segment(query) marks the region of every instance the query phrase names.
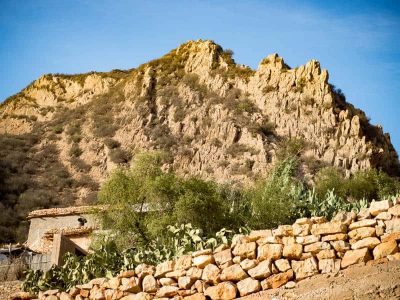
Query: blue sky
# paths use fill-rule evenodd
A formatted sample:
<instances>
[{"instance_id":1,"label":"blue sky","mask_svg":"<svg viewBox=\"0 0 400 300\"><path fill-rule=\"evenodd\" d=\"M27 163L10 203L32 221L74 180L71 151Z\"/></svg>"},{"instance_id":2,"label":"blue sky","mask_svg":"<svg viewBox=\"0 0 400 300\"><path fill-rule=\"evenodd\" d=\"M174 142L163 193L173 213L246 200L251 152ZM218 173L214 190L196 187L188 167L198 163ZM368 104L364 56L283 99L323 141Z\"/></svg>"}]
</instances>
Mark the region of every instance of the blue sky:
<instances>
[{"instance_id":1,"label":"blue sky","mask_svg":"<svg viewBox=\"0 0 400 300\"><path fill-rule=\"evenodd\" d=\"M186 41L192 39L211 39L224 47L234 50L236 61L255 68L261 59L277 51L292 68L305 63L311 59L316 59L330 72L330 81L343 90L349 102L364 110L374 124L382 124L385 131L390 133L396 149L400 151L400 1L189 1L146 1L84 0L78 1L46 0L0 0L0 101L17 92L44 73L79 73L93 70L106 71L117 68L128 69L162 55Z\"/></svg>"}]
</instances>

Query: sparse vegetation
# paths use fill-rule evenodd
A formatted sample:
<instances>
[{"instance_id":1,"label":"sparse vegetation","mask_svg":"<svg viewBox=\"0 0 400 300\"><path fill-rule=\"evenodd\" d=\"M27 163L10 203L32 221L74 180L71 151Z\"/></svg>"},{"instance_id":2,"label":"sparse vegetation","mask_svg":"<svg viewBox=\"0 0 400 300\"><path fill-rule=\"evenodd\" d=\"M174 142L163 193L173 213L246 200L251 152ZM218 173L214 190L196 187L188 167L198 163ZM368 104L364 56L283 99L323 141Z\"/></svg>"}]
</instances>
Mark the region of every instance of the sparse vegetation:
<instances>
[{"instance_id":1,"label":"sparse vegetation","mask_svg":"<svg viewBox=\"0 0 400 300\"><path fill-rule=\"evenodd\" d=\"M295 86L293 90L296 92L301 92L299 93L303 92L303 90L306 84L306 79L303 77L300 78L296 81Z\"/></svg>"},{"instance_id":2,"label":"sparse vegetation","mask_svg":"<svg viewBox=\"0 0 400 300\"><path fill-rule=\"evenodd\" d=\"M74 143L71 147L69 151L69 155L72 157L76 157L75 158L80 156L83 152L80 148L78 144L76 143Z\"/></svg>"},{"instance_id":3,"label":"sparse vegetation","mask_svg":"<svg viewBox=\"0 0 400 300\"><path fill-rule=\"evenodd\" d=\"M277 90L277 87L270 85L268 85L264 87L262 91L264 93L269 93Z\"/></svg>"},{"instance_id":4,"label":"sparse vegetation","mask_svg":"<svg viewBox=\"0 0 400 300\"><path fill-rule=\"evenodd\" d=\"M110 160L115 163L120 164L124 164L129 162L131 158L131 154L127 151L120 148L115 148L110 151Z\"/></svg>"},{"instance_id":5,"label":"sparse vegetation","mask_svg":"<svg viewBox=\"0 0 400 300\"><path fill-rule=\"evenodd\" d=\"M278 145L277 154L277 158L281 160L283 160L290 157L299 157L306 147L306 142L301 138L285 138L281 139Z\"/></svg>"},{"instance_id":6,"label":"sparse vegetation","mask_svg":"<svg viewBox=\"0 0 400 300\"><path fill-rule=\"evenodd\" d=\"M76 171L81 172L87 173L88 172L91 170L91 166L83 161L82 159L76 157L72 157L70 160L71 165L73 166Z\"/></svg>"},{"instance_id":7,"label":"sparse vegetation","mask_svg":"<svg viewBox=\"0 0 400 300\"><path fill-rule=\"evenodd\" d=\"M121 143L111 138L107 138L104 140L104 144L108 147L106 148L112 149L119 148L121 145Z\"/></svg>"},{"instance_id":8,"label":"sparse vegetation","mask_svg":"<svg viewBox=\"0 0 400 300\"><path fill-rule=\"evenodd\" d=\"M58 160L58 150L51 142L41 146L38 142L43 135L42 131L35 127L31 133L18 135L0 135L0 196L1 200L0 207L0 243L24 242L26 238L28 224L25 220L26 216L31 210L43 208L56 207L62 205L69 205L71 200L71 191L72 181L69 174Z\"/></svg>"},{"instance_id":9,"label":"sparse vegetation","mask_svg":"<svg viewBox=\"0 0 400 300\"><path fill-rule=\"evenodd\" d=\"M236 157L246 152L250 152L253 155L257 154L256 150L252 148L247 145L238 143L234 143L227 148L226 153L231 156Z\"/></svg>"}]
</instances>

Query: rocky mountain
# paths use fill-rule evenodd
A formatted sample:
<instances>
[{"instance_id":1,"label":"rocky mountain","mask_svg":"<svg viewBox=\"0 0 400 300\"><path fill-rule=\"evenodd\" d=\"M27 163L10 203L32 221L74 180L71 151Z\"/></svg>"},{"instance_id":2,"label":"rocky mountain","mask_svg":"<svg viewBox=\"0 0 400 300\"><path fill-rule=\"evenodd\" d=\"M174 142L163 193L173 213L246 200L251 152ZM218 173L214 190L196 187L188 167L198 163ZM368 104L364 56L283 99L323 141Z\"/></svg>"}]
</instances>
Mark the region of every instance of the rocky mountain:
<instances>
[{"instance_id":1,"label":"rocky mountain","mask_svg":"<svg viewBox=\"0 0 400 300\"><path fill-rule=\"evenodd\" d=\"M224 182L249 183L257 177L266 174L279 155L292 141L305 143L302 159L304 175L311 177L321 166L332 165L341 168L348 174L373 167L381 169L391 175L400 175L399 158L391 143L389 135L383 132L381 126L372 126L364 113L347 102L343 93L328 82L328 72L321 69L318 61L313 60L299 67L291 68L276 54L270 55L261 61L256 71L234 62L232 53L211 41L198 40L186 43L162 57L130 70L115 70L105 73L96 72L74 75L54 74L44 75L17 94L7 99L0 107L0 203L1 213L0 236L12 236L8 228L15 222L9 215L16 211L21 219L31 208L90 203L103 180L118 164L128 165L132 154L141 150L162 149L170 153L170 163L164 167L173 169L182 176L189 174Z\"/></svg>"}]
</instances>

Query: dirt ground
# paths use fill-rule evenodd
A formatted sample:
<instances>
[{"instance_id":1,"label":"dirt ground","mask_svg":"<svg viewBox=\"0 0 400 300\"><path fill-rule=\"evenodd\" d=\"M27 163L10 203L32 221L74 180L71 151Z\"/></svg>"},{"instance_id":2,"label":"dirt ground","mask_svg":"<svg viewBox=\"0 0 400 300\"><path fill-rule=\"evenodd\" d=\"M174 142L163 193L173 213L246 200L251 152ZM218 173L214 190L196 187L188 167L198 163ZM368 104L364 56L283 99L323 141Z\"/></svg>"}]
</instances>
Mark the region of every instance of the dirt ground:
<instances>
[{"instance_id":1,"label":"dirt ground","mask_svg":"<svg viewBox=\"0 0 400 300\"><path fill-rule=\"evenodd\" d=\"M297 283L295 288L289 289L282 288L261 292L245 297L239 298L242 300L257 300L261 299L270 300L293 299L300 300L327 300L331 299L350 300L356 299L369 300L381 299L390 300L400 299L400 261L393 261L388 263L371 266L354 266L341 271L336 275L325 275L321 274L308 279L303 280Z\"/></svg>"},{"instance_id":2,"label":"dirt ground","mask_svg":"<svg viewBox=\"0 0 400 300\"><path fill-rule=\"evenodd\" d=\"M0 282L0 300L6 300L13 294L20 291L22 289L20 289L22 282L20 281L8 281L4 282Z\"/></svg>"}]
</instances>

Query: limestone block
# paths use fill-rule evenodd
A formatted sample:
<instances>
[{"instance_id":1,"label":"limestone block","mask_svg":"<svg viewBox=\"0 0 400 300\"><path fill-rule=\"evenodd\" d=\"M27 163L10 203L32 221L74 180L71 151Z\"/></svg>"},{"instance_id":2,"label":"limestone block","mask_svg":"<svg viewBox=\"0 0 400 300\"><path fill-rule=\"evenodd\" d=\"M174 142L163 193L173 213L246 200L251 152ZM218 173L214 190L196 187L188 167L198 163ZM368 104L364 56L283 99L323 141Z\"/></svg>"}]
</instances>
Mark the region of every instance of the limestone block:
<instances>
[{"instance_id":1,"label":"limestone block","mask_svg":"<svg viewBox=\"0 0 400 300\"><path fill-rule=\"evenodd\" d=\"M214 254L215 254L227 249L230 249L230 245L226 244L222 244L220 245L216 248L214 250Z\"/></svg>"},{"instance_id":2,"label":"limestone block","mask_svg":"<svg viewBox=\"0 0 400 300\"><path fill-rule=\"evenodd\" d=\"M277 229L275 230L273 230L273 235L276 236L280 237L287 236L293 236L293 229L292 225L279 225Z\"/></svg>"},{"instance_id":3,"label":"limestone block","mask_svg":"<svg viewBox=\"0 0 400 300\"><path fill-rule=\"evenodd\" d=\"M184 297L184 300L206 300L206 298L203 293L198 293L188 296Z\"/></svg>"},{"instance_id":4,"label":"limestone block","mask_svg":"<svg viewBox=\"0 0 400 300\"><path fill-rule=\"evenodd\" d=\"M400 232L394 232L392 233L386 234L382 236L381 235L381 240L383 243L386 242L393 240L398 241L400 241Z\"/></svg>"},{"instance_id":5,"label":"limestone block","mask_svg":"<svg viewBox=\"0 0 400 300\"><path fill-rule=\"evenodd\" d=\"M295 237L293 236L286 236L282 237L282 244L285 245L290 245L295 243Z\"/></svg>"},{"instance_id":6,"label":"limestone block","mask_svg":"<svg viewBox=\"0 0 400 300\"><path fill-rule=\"evenodd\" d=\"M386 233L389 233L396 232L400 231L400 218L396 218L391 220L385 221L386 229Z\"/></svg>"},{"instance_id":7,"label":"limestone block","mask_svg":"<svg viewBox=\"0 0 400 300\"><path fill-rule=\"evenodd\" d=\"M377 220L390 220L392 218L392 214L390 212L390 208L388 212L382 212L378 214L375 218Z\"/></svg>"},{"instance_id":8,"label":"limestone block","mask_svg":"<svg viewBox=\"0 0 400 300\"><path fill-rule=\"evenodd\" d=\"M341 259L334 259L330 258L332 259L322 259L318 261L318 267L322 274L333 273L337 274L340 270L341 263Z\"/></svg>"},{"instance_id":9,"label":"limestone block","mask_svg":"<svg viewBox=\"0 0 400 300\"><path fill-rule=\"evenodd\" d=\"M118 288L122 291L126 292L137 293L142 291L139 281L139 279L135 277L132 277L126 280L129 280L126 282L122 281L123 285ZM125 277L124 279L126 279Z\"/></svg>"},{"instance_id":10,"label":"limestone block","mask_svg":"<svg viewBox=\"0 0 400 300\"><path fill-rule=\"evenodd\" d=\"M327 242L318 242L304 246L304 252L309 252L315 254L322 250L324 250L331 249L331 245Z\"/></svg>"},{"instance_id":11,"label":"limestone block","mask_svg":"<svg viewBox=\"0 0 400 300\"><path fill-rule=\"evenodd\" d=\"M214 258L213 255L207 254L209 255L203 255L197 256L193 258L193 264L197 267L203 269L205 266L214 262Z\"/></svg>"},{"instance_id":12,"label":"limestone block","mask_svg":"<svg viewBox=\"0 0 400 300\"><path fill-rule=\"evenodd\" d=\"M294 260L291 262L292 268L295 274L297 280L300 280L313 275L318 274L318 265L317 260L313 257L312 257L302 261L294 261Z\"/></svg>"},{"instance_id":13,"label":"limestone block","mask_svg":"<svg viewBox=\"0 0 400 300\"><path fill-rule=\"evenodd\" d=\"M292 245L288 245L284 246L283 251L283 257L290 259L296 259L294 260L300 259L301 255L303 251L303 246L300 244L290 244Z\"/></svg>"},{"instance_id":14,"label":"limestone block","mask_svg":"<svg viewBox=\"0 0 400 300\"><path fill-rule=\"evenodd\" d=\"M353 244L352 243L351 249L355 250L356 249L367 248L370 250L374 249L375 247L381 243L381 242L378 238L374 237L369 237L359 240Z\"/></svg>"},{"instance_id":15,"label":"limestone block","mask_svg":"<svg viewBox=\"0 0 400 300\"><path fill-rule=\"evenodd\" d=\"M127 270L125 271L121 271L119 275L117 276L120 278L129 278L135 276L135 271L133 270Z\"/></svg>"},{"instance_id":16,"label":"limestone block","mask_svg":"<svg viewBox=\"0 0 400 300\"><path fill-rule=\"evenodd\" d=\"M216 284L220 281L219 278L219 276L221 271L217 266L213 264L208 264L203 270L202 277L200 278L206 282Z\"/></svg>"},{"instance_id":17,"label":"limestone block","mask_svg":"<svg viewBox=\"0 0 400 300\"><path fill-rule=\"evenodd\" d=\"M327 259L332 259L336 258L336 255L335 250L331 249L326 249L328 250L321 250L321 251L317 253L316 258L317 256L318 260Z\"/></svg>"},{"instance_id":18,"label":"limestone block","mask_svg":"<svg viewBox=\"0 0 400 300\"><path fill-rule=\"evenodd\" d=\"M293 230L293 234L296 236L306 236L310 234L311 226L313 226L309 223L303 224L296 224L296 223L292 225Z\"/></svg>"},{"instance_id":19,"label":"limestone block","mask_svg":"<svg viewBox=\"0 0 400 300\"><path fill-rule=\"evenodd\" d=\"M282 239L280 237L272 236L266 236L257 240L257 243L260 247L260 245L271 244L280 244L282 243Z\"/></svg>"},{"instance_id":20,"label":"limestone block","mask_svg":"<svg viewBox=\"0 0 400 300\"><path fill-rule=\"evenodd\" d=\"M327 219L325 217L321 216L319 217L311 217L311 219L310 219L313 224L319 224L326 223L327 221Z\"/></svg>"},{"instance_id":21,"label":"limestone block","mask_svg":"<svg viewBox=\"0 0 400 300\"><path fill-rule=\"evenodd\" d=\"M221 265L226 263L232 260L233 257L232 256L231 249L226 249L214 254L214 259L217 264L217 265Z\"/></svg>"},{"instance_id":22,"label":"limestone block","mask_svg":"<svg viewBox=\"0 0 400 300\"><path fill-rule=\"evenodd\" d=\"M340 234L327 235L322 237L321 240L323 242L343 240L347 240L348 239L348 235L343 233L338 233Z\"/></svg>"},{"instance_id":23,"label":"limestone block","mask_svg":"<svg viewBox=\"0 0 400 300\"><path fill-rule=\"evenodd\" d=\"M350 239L359 240L368 237L372 237L376 236L376 231L374 227L361 227L348 232L348 235Z\"/></svg>"},{"instance_id":24,"label":"limestone block","mask_svg":"<svg viewBox=\"0 0 400 300\"><path fill-rule=\"evenodd\" d=\"M205 255L209 255L212 254L212 249L206 249L202 250L199 250L192 253L192 257L194 257L192 258Z\"/></svg>"},{"instance_id":25,"label":"limestone block","mask_svg":"<svg viewBox=\"0 0 400 300\"><path fill-rule=\"evenodd\" d=\"M379 226L375 226L376 236L379 237L383 236L385 233L385 226L383 226L377 225Z\"/></svg>"},{"instance_id":26,"label":"limestone block","mask_svg":"<svg viewBox=\"0 0 400 300\"><path fill-rule=\"evenodd\" d=\"M74 299L70 294L63 292L62 291L59 297L60 300L74 300ZM28 299L32 299L30 298L25 298Z\"/></svg>"},{"instance_id":27,"label":"limestone block","mask_svg":"<svg viewBox=\"0 0 400 300\"><path fill-rule=\"evenodd\" d=\"M376 216L380 213L386 211L388 211L389 208L392 207L393 203L389 200L383 200L381 201L374 201L370 203L369 212L372 216Z\"/></svg>"},{"instance_id":28,"label":"limestone block","mask_svg":"<svg viewBox=\"0 0 400 300\"><path fill-rule=\"evenodd\" d=\"M236 264L224 269L223 269L221 273L220 278L223 281L239 281L248 277L247 273L238 265L237 266Z\"/></svg>"},{"instance_id":29,"label":"limestone block","mask_svg":"<svg viewBox=\"0 0 400 300\"><path fill-rule=\"evenodd\" d=\"M190 255L183 255L177 259L175 263L175 270L188 270L192 265L192 256Z\"/></svg>"},{"instance_id":30,"label":"limestone block","mask_svg":"<svg viewBox=\"0 0 400 300\"><path fill-rule=\"evenodd\" d=\"M236 297L237 290L236 285L230 282L222 282L218 284L219 285L208 287L205 291L205 296L209 297L213 300L228 300L235 299Z\"/></svg>"},{"instance_id":31,"label":"limestone block","mask_svg":"<svg viewBox=\"0 0 400 300\"><path fill-rule=\"evenodd\" d=\"M396 205L388 209L388 213L396 217L400 217L400 205L398 204L396 204Z\"/></svg>"},{"instance_id":32,"label":"limestone block","mask_svg":"<svg viewBox=\"0 0 400 300\"><path fill-rule=\"evenodd\" d=\"M257 266L258 263L257 260L253 259L246 259L241 262L240 261L240 266L241 266L243 270L248 271L248 270L253 268Z\"/></svg>"},{"instance_id":33,"label":"limestone block","mask_svg":"<svg viewBox=\"0 0 400 300\"><path fill-rule=\"evenodd\" d=\"M249 236L251 237L255 237L256 239L257 240L264 237L272 236L272 230L268 230L270 229L266 230L254 230L250 232Z\"/></svg>"},{"instance_id":34,"label":"limestone block","mask_svg":"<svg viewBox=\"0 0 400 300\"><path fill-rule=\"evenodd\" d=\"M269 259L276 260L280 258L281 258L282 254L283 246L282 244L264 244L266 245L259 246L258 249L258 253L257 258L259 261Z\"/></svg>"},{"instance_id":35,"label":"limestone block","mask_svg":"<svg viewBox=\"0 0 400 300\"><path fill-rule=\"evenodd\" d=\"M272 264L271 260L265 260L261 262L257 265L257 266L249 270L248 269L248 273L252 278L259 279L263 279L271 275L272 273L272 268L271 270Z\"/></svg>"},{"instance_id":36,"label":"limestone block","mask_svg":"<svg viewBox=\"0 0 400 300\"><path fill-rule=\"evenodd\" d=\"M397 252L397 253L390 255L387 256L388 261L391 261L400 260L400 252Z\"/></svg>"},{"instance_id":37,"label":"limestone block","mask_svg":"<svg viewBox=\"0 0 400 300\"><path fill-rule=\"evenodd\" d=\"M329 223L316 224L312 225L311 233L314 235L325 235L339 233L346 233L347 231L347 226L344 224L339 223L341 222L327 222Z\"/></svg>"},{"instance_id":38,"label":"limestone block","mask_svg":"<svg viewBox=\"0 0 400 300\"><path fill-rule=\"evenodd\" d=\"M335 217L331 220L334 222L339 222L346 225L350 225L355 219L356 221L357 216L355 212L340 212L335 215Z\"/></svg>"},{"instance_id":39,"label":"limestone block","mask_svg":"<svg viewBox=\"0 0 400 300\"><path fill-rule=\"evenodd\" d=\"M318 242L320 240L320 236L318 235L306 235L308 236L304 236L296 237L296 243L304 245L307 245Z\"/></svg>"},{"instance_id":40,"label":"limestone block","mask_svg":"<svg viewBox=\"0 0 400 300\"><path fill-rule=\"evenodd\" d=\"M204 292L206 285L205 287L205 283L201 280L196 280L196 281L192 287L192 289L194 289L198 291L196 292L203 293L203 290Z\"/></svg>"},{"instance_id":41,"label":"limestone block","mask_svg":"<svg viewBox=\"0 0 400 300\"><path fill-rule=\"evenodd\" d=\"M301 225L308 224L312 225L314 223L310 220L312 219L306 218L299 218L301 219L296 219L295 224Z\"/></svg>"},{"instance_id":42,"label":"limestone block","mask_svg":"<svg viewBox=\"0 0 400 300\"><path fill-rule=\"evenodd\" d=\"M290 269L291 267L289 261L286 259L278 259L280 260L276 260L274 263L277 268L280 272L284 272Z\"/></svg>"},{"instance_id":43,"label":"limestone block","mask_svg":"<svg viewBox=\"0 0 400 300\"><path fill-rule=\"evenodd\" d=\"M186 271L184 270L174 270L174 271L166 273L164 276L164 277L177 279L182 276L185 276L186 275Z\"/></svg>"},{"instance_id":44,"label":"limestone block","mask_svg":"<svg viewBox=\"0 0 400 300\"><path fill-rule=\"evenodd\" d=\"M110 278L108 282L107 281L108 288L113 289L118 289L118 288L120 284L120 278L116 277L112 277L114 278Z\"/></svg>"},{"instance_id":45,"label":"limestone block","mask_svg":"<svg viewBox=\"0 0 400 300\"><path fill-rule=\"evenodd\" d=\"M177 286L177 281L175 279L171 278L160 278L159 281L162 286Z\"/></svg>"},{"instance_id":46,"label":"limestone block","mask_svg":"<svg viewBox=\"0 0 400 300\"><path fill-rule=\"evenodd\" d=\"M348 250L344 255L341 262L341 268L345 268L351 265L361 263L365 263L368 261L372 259L372 257L368 249L369 248L361 248L363 249L352 250Z\"/></svg>"},{"instance_id":47,"label":"limestone block","mask_svg":"<svg viewBox=\"0 0 400 300\"><path fill-rule=\"evenodd\" d=\"M143 292L151 293L156 292L159 287L157 281L154 276L150 275L148 275L144 277L142 283L142 288Z\"/></svg>"},{"instance_id":48,"label":"limestone block","mask_svg":"<svg viewBox=\"0 0 400 300\"><path fill-rule=\"evenodd\" d=\"M350 244L348 242L341 240L337 241L331 241L330 243L334 249L335 251L340 252L344 252L348 250L350 250Z\"/></svg>"},{"instance_id":49,"label":"limestone block","mask_svg":"<svg viewBox=\"0 0 400 300\"><path fill-rule=\"evenodd\" d=\"M245 278L247 279L242 280L237 283L237 288L239 292L241 297L257 292L261 290L261 286L259 281L252 278Z\"/></svg>"},{"instance_id":50,"label":"limestone block","mask_svg":"<svg viewBox=\"0 0 400 300\"><path fill-rule=\"evenodd\" d=\"M190 289L196 280L195 278L187 276L183 276L178 278L178 287L181 289Z\"/></svg>"},{"instance_id":51,"label":"limestone block","mask_svg":"<svg viewBox=\"0 0 400 300\"><path fill-rule=\"evenodd\" d=\"M359 221L355 222L354 222L349 225L349 230L352 230L363 227L374 227L376 224L377 223L375 219L366 219L362 220Z\"/></svg>"},{"instance_id":52,"label":"limestone block","mask_svg":"<svg viewBox=\"0 0 400 300\"><path fill-rule=\"evenodd\" d=\"M278 288L284 285L293 278L294 274L293 270L289 269L291 270L289 270L285 272L273 275L262 281L261 284L263 290L269 289L273 289Z\"/></svg>"},{"instance_id":53,"label":"limestone block","mask_svg":"<svg viewBox=\"0 0 400 300\"><path fill-rule=\"evenodd\" d=\"M168 261L161 263L156 266L156 271L154 276L157 278L159 278L161 277L167 273L173 271L175 266L175 261Z\"/></svg>"},{"instance_id":54,"label":"limestone block","mask_svg":"<svg viewBox=\"0 0 400 300\"><path fill-rule=\"evenodd\" d=\"M252 259L256 258L256 248L257 246L255 242L251 242L249 243L245 243L236 245L232 252L233 255L242 257L243 258L247 258Z\"/></svg>"},{"instance_id":55,"label":"limestone block","mask_svg":"<svg viewBox=\"0 0 400 300\"><path fill-rule=\"evenodd\" d=\"M156 269L157 268L151 265L144 264L140 264L135 268L135 272L140 279L144 278L147 275L152 275L155 273Z\"/></svg>"},{"instance_id":56,"label":"limestone block","mask_svg":"<svg viewBox=\"0 0 400 300\"><path fill-rule=\"evenodd\" d=\"M186 273L186 276L189 276L193 278L199 279L203 276L202 275L203 270L202 269L195 267L190 268Z\"/></svg>"},{"instance_id":57,"label":"limestone block","mask_svg":"<svg viewBox=\"0 0 400 300\"><path fill-rule=\"evenodd\" d=\"M163 286L157 291L156 296L157 298L161 298L166 297L168 298L173 297L178 294L177 293L179 289L179 287L171 286Z\"/></svg>"},{"instance_id":58,"label":"limestone block","mask_svg":"<svg viewBox=\"0 0 400 300\"><path fill-rule=\"evenodd\" d=\"M385 242L378 245L374 248L373 253L374 259L379 259L396 253L399 252L399 248L397 244L396 240L392 240Z\"/></svg>"},{"instance_id":59,"label":"limestone block","mask_svg":"<svg viewBox=\"0 0 400 300\"><path fill-rule=\"evenodd\" d=\"M361 209L359 213L357 215L357 220L371 219L371 215L368 208L364 208L366 209Z\"/></svg>"}]
</instances>

